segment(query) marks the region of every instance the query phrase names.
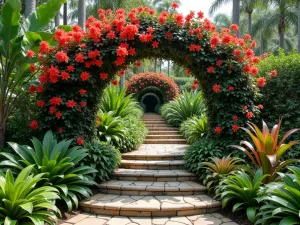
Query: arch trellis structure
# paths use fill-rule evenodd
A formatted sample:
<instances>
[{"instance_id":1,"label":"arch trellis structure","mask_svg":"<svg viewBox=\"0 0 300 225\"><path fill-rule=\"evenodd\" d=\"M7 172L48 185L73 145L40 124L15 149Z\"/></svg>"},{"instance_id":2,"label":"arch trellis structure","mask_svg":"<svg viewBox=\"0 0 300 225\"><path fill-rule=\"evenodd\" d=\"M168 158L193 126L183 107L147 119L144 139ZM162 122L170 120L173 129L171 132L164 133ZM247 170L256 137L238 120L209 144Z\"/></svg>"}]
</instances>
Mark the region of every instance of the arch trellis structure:
<instances>
[{"instance_id":1,"label":"arch trellis structure","mask_svg":"<svg viewBox=\"0 0 300 225\"><path fill-rule=\"evenodd\" d=\"M254 101L257 87L253 83L258 79L261 85L264 78L255 78L257 70L254 64L258 62L259 58L255 57L252 49L255 44L249 35L239 39L235 35L237 29L235 25L230 29L223 29L221 33L217 33L215 28L208 19L204 19L201 12L195 14L192 12L184 18L181 14L163 12L157 15L152 9L140 7L126 14L122 8L114 12L99 9L99 19L91 17L87 20L86 32L83 32L79 26L74 26L68 31L58 29L53 37L58 45L52 47L46 42L41 42L39 56L42 72L39 78L44 91L40 90L37 96L38 103L40 110L37 120L40 129L51 129L63 138L69 137L74 138L82 137L89 140L93 135L99 101L103 90L112 80L115 85L114 74L121 74L127 65L143 58L156 57L172 60L190 71L202 87L203 93L207 103L207 112L211 134L220 137L230 137L240 132L234 132L233 126L244 126L246 122L257 115L258 109Z\"/></svg>"},{"instance_id":2,"label":"arch trellis structure","mask_svg":"<svg viewBox=\"0 0 300 225\"><path fill-rule=\"evenodd\" d=\"M152 97L156 100L156 104L154 105L156 105L154 109L154 111L158 111L160 109L157 107L160 107L162 103L160 98L157 94L149 92L149 93L144 94L141 98L140 101L140 103L144 110L147 112L147 105L144 103L146 98Z\"/></svg>"}]
</instances>

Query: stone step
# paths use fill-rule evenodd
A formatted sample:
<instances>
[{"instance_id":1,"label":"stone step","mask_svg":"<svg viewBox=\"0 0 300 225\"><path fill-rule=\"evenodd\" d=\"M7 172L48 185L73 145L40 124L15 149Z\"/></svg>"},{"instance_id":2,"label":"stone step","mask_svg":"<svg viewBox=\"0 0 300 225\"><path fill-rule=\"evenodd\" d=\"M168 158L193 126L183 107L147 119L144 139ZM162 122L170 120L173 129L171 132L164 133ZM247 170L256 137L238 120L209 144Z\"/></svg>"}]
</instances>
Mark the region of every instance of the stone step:
<instances>
[{"instance_id":1,"label":"stone step","mask_svg":"<svg viewBox=\"0 0 300 225\"><path fill-rule=\"evenodd\" d=\"M144 142L146 144L185 144L187 143L186 139L145 139Z\"/></svg>"},{"instance_id":2,"label":"stone step","mask_svg":"<svg viewBox=\"0 0 300 225\"><path fill-rule=\"evenodd\" d=\"M179 131L179 129L178 128L170 127L156 127L158 126L153 127L149 126L151 127L147 127L149 131Z\"/></svg>"},{"instance_id":3,"label":"stone step","mask_svg":"<svg viewBox=\"0 0 300 225\"><path fill-rule=\"evenodd\" d=\"M134 195L147 196L158 195L156 196L164 195L168 195L172 196L179 195L189 195L202 194L206 191L205 187L193 181L186 181L178 182L174 181L166 182L162 182L140 181L126 181L112 180L99 184L99 192L108 194L127 195Z\"/></svg>"},{"instance_id":4,"label":"stone step","mask_svg":"<svg viewBox=\"0 0 300 225\"><path fill-rule=\"evenodd\" d=\"M146 127L171 127L169 128L173 127L165 123L160 123L158 124L145 124Z\"/></svg>"},{"instance_id":5,"label":"stone step","mask_svg":"<svg viewBox=\"0 0 300 225\"><path fill-rule=\"evenodd\" d=\"M138 155L132 154L128 154L126 153L122 154L122 159L133 160L145 160L149 161L154 160L182 160L184 156L184 152L180 153L172 154L156 154L150 155L152 154L147 154L141 155L143 154Z\"/></svg>"},{"instance_id":6,"label":"stone step","mask_svg":"<svg viewBox=\"0 0 300 225\"><path fill-rule=\"evenodd\" d=\"M187 172L186 170L160 170L138 169L129 169L119 168L114 171L113 175L113 179L117 180L138 181L151 181L155 182L155 181L159 182L172 181L193 181L197 180L197 176L195 174Z\"/></svg>"},{"instance_id":7,"label":"stone step","mask_svg":"<svg viewBox=\"0 0 300 225\"><path fill-rule=\"evenodd\" d=\"M183 139L185 138L181 135L148 135L147 134L146 139Z\"/></svg>"},{"instance_id":8,"label":"stone step","mask_svg":"<svg viewBox=\"0 0 300 225\"><path fill-rule=\"evenodd\" d=\"M80 206L83 211L89 213L106 215L117 216L137 216L146 217L155 216L159 217L178 216L186 216L202 214L214 212L220 210L221 203L214 200L207 195L167 196L137 196L121 195L105 194L99 193L86 200L80 202Z\"/></svg>"},{"instance_id":9,"label":"stone step","mask_svg":"<svg viewBox=\"0 0 300 225\"><path fill-rule=\"evenodd\" d=\"M121 164L120 166L121 168L134 169L147 169L160 170L179 169L183 169L184 165L184 161L182 160L167 161L159 160L155 161L137 160L121 160Z\"/></svg>"},{"instance_id":10,"label":"stone step","mask_svg":"<svg viewBox=\"0 0 300 225\"><path fill-rule=\"evenodd\" d=\"M146 124L158 124L165 123L165 120L161 119L157 119L153 120L143 119L143 122Z\"/></svg>"},{"instance_id":11,"label":"stone step","mask_svg":"<svg viewBox=\"0 0 300 225\"><path fill-rule=\"evenodd\" d=\"M150 131L147 133L150 135L178 135L181 133L178 131L152 131L154 130Z\"/></svg>"}]
</instances>

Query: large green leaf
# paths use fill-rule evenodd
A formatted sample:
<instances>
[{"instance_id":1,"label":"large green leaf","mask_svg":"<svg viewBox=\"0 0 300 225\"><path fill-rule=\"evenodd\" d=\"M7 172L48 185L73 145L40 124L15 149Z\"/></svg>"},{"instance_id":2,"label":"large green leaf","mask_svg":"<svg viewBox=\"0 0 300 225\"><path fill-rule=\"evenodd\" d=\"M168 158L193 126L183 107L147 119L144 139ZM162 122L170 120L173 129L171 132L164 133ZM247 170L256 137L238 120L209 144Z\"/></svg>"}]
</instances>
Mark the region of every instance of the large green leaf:
<instances>
[{"instance_id":1,"label":"large green leaf","mask_svg":"<svg viewBox=\"0 0 300 225\"><path fill-rule=\"evenodd\" d=\"M2 9L1 14L0 36L3 42L3 50L8 54L10 46L10 41L18 36L19 28L20 14L21 8L21 4L20 0L7 0Z\"/></svg>"},{"instance_id":2,"label":"large green leaf","mask_svg":"<svg viewBox=\"0 0 300 225\"><path fill-rule=\"evenodd\" d=\"M47 2L37 7L36 11L31 14L30 15L26 20L25 25L25 31L30 31L35 32L42 31L48 26L51 21L56 15L57 13L60 9L62 5L62 4L66 3L67 0L48 0Z\"/></svg>"}]
</instances>

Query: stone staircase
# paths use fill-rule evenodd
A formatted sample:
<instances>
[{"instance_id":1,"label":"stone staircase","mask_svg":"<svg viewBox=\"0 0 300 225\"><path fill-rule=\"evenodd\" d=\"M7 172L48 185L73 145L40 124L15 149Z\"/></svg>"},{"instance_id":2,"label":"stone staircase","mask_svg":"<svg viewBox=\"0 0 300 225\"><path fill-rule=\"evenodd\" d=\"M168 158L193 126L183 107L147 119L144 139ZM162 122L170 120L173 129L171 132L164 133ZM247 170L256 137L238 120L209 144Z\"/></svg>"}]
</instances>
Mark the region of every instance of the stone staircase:
<instances>
[{"instance_id":1,"label":"stone staircase","mask_svg":"<svg viewBox=\"0 0 300 225\"><path fill-rule=\"evenodd\" d=\"M188 146L185 139L180 135L177 128L173 128L166 125L162 117L156 114L144 114L143 119L149 131L144 144L138 150L123 154L120 168L116 169L114 173L111 181L104 182L99 185L99 194L81 202L80 207L84 212L101 215L131 217L158 217L189 216L215 212L220 209L220 202L214 200L205 194L206 188L196 182L196 176L184 170L184 163L183 158L184 152Z\"/></svg>"}]
</instances>

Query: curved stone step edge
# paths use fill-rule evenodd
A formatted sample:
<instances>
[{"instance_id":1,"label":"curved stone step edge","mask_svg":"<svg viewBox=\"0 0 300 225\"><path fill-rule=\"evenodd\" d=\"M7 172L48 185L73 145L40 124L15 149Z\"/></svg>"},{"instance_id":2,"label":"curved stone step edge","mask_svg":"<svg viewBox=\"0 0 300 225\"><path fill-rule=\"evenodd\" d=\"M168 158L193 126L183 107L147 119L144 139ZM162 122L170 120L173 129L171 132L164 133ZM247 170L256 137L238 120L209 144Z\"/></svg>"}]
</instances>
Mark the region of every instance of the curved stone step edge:
<instances>
[{"instance_id":1,"label":"curved stone step edge","mask_svg":"<svg viewBox=\"0 0 300 225\"><path fill-rule=\"evenodd\" d=\"M85 200L80 202L80 206L83 211L90 213L109 215L139 216L181 216L194 215L215 212L220 210L221 203L213 200L206 195L184 196L141 196L113 195L99 194L94 196L89 200ZM181 203L175 202L168 202L168 198L171 199L178 197L186 199L189 198L194 200L190 202ZM200 196L204 197L207 200L202 200L197 197ZM165 201L157 200L159 199L166 199ZM103 198L101 202L99 196Z\"/></svg>"},{"instance_id":2,"label":"curved stone step edge","mask_svg":"<svg viewBox=\"0 0 300 225\"><path fill-rule=\"evenodd\" d=\"M161 160L183 160L184 154L184 153L180 154L173 154L175 155L167 154L156 155L142 154L122 154L122 159L131 160L145 160L150 161L150 160L154 161Z\"/></svg>"}]
</instances>

